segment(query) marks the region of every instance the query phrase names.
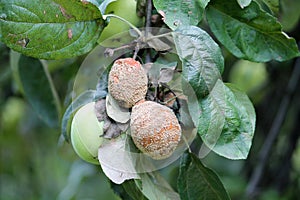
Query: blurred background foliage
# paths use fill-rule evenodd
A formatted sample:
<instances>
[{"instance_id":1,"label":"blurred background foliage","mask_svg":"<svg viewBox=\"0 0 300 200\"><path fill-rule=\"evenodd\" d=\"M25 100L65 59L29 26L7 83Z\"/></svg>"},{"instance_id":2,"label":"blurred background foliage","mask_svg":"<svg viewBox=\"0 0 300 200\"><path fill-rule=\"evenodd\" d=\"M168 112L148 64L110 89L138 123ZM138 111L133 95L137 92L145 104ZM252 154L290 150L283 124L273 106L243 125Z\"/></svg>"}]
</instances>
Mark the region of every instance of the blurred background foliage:
<instances>
[{"instance_id":1,"label":"blurred background foliage","mask_svg":"<svg viewBox=\"0 0 300 200\"><path fill-rule=\"evenodd\" d=\"M100 167L91 165L80 160L75 154L70 144L66 144L61 140L59 127L49 127L39 118L23 95L13 74L10 61L10 49L0 42L0 164L0 200L35 199L47 200L58 199L64 200L73 199L120 199L113 191L108 180L101 171ZM270 140L269 131L277 124L273 122L279 114L283 118L283 122L276 130L278 134L271 145L271 149L267 156L267 160L263 161L265 165L258 187L249 197L257 195L255 199L268 200L295 199L299 198L300 184L300 87L299 77L296 77L295 89L291 91L288 87L296 67L300 69L300 62L295 59L286 62L252 63L248 61L238 60L224 49L223 54L225 58L225 70L223 80L238 84L240 88L246 91L254 104L257 115L257 126L252 148L248 159L243 161L234 161L225 159L211 152L203 161L206 165L216 171L221 178L232 199L244 199L246 191L255 170L261 161L260 156L265 151L264 146L266 141ZM72 90L74 78L85 56L57 61L48 61L48 68L64 110L71 101L70 94ZM299 2L291 0L284 0L279 11L275 10L270 11L276 14L282 23L285 31L300 44ZM176 191L176 180L178 173L178 163L174 163L161 171ZM283 105L287 105L286 109L280 109Z\"/></svg>"}]
</instances>

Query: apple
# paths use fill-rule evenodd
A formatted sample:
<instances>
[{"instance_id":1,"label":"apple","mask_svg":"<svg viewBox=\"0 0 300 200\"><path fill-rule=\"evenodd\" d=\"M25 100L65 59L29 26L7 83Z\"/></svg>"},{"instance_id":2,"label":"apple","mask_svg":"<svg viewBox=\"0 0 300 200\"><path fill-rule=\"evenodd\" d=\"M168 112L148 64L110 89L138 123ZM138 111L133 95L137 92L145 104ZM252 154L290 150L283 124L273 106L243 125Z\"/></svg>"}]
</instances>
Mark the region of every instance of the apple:
<instances>
[{"instance_id":1,"label":"apple","mask_svg":"<svg viewBox=\"0 0 300 200\"><path fill-rule=\"evenodd\" d=\"M99 40L97 41L103 46L116 46L111 44L113 42L109 41L110 42L106 41L105 40L115 36L115 40L113 40L117 43L122 43L122 41L124 41L123 43L127 42L128 38L130 38L130 36L128 32L127 32L130 28L130 26L124 22L119 19L110 16L109 20L110 20L108 24L104 29L100 36ZM136 11L137 2L134 0L118 0L109 4L106 9L105 14L113 14L123 18L131 23L135 26L138 26L142 24L142 20L141 18L137 16ZM119 34L121 35L116 35Z\"/></svg>"},{"instance_id":2,"label":"apple","mask_svg":"<svg viewBox=\"0 0 300 200\"><path fill-rule=\"evenodd\" d=\"M233 66L230 72L229 77L229 81L233 83L238 85L240 89L244 91L250 96L254 95L267 81L268 77L268 74L265 63L256 63L244 60L238 60Z\"/></svg>"},{"instance_id":3,"label":"apple","mask_svg":"<svg viewBox=\"0 0 300 200\"><path fill-rule=\"evenodd\" d=\"M96 116L95 109L94 107L96 102L92 102L85 105L78 110L75 115L72 121L71 128L71 143L75 151L79 157L88 162L94 164L99 164L97 157L98 157L98 149L103 141L103 137L101 137L103 134L103 126L104 122L99 122Z\"/></svg>"}]
</instances>

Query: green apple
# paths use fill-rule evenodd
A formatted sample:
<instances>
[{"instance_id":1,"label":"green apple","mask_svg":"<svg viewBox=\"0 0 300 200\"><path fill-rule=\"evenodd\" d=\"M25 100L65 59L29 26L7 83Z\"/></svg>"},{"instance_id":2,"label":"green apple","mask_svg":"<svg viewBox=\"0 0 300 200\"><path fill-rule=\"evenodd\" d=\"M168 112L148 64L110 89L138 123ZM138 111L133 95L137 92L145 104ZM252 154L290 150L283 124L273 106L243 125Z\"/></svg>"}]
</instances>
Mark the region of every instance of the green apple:
<instances>
[{"instance_id":1,"label":"green apple","mask_svg":"<svg viewBox=\"0 0 300 200\"><path fill-rule=\"evenodd\" d=\"M96 102L92 102L85 105L78 110L75 115L72 121L71 128L71 142L74 149L78 156L84 160L90 163L95 164L99 164L97 157L98 155L98 149L103 141L103 137L101 137L103 134L103 126L104 122L99 122L96 116L94 107Z\"/></svg>"},{"instance_id":2,"label":"green apple","mask_svg":"<svg viewBox=\"0 0 300 200\"><path fill-rule=\"evenodd\" d=\"M135 26L137 26L141 25L142 21L142 19L137 16L136 11L136 6L137 2L134 0L118 0L109 4L106 9L105 14L113 14L123 18L128 21ZM109 17L110 20L108 24L104 29L100 36L100 37L98 41L102 46L114 46L116 45L111 45L112 41L104 41L107 39L113 37L119 37L114 40L117 44L123 42L119 40L123 40L128 39L129 35L127 31L130 29L130 26L124 22L119 19L113 17ZM121 34L119 36L116 34Z\"/></svg>"},{"instance_id":3,"label":"green apple","mask_svg":"<svg viewBox=\"0 0 300 200\"><path fill-rule=\"evenodd\" d=\"M2 125L1 122L0 120L0 124L2 126L3 130L6 130L10 132L14 132L14 131L18 130L20 122L25 115L26 109L26 104L23 99L14 97L10 97L5 104L3 108L2 113L0 113L0 119L1 119L2 116Z\"/></svg>"},{"instance_id":4,"label":"green apple","mask_svg":"<svg viewBox=\"0 0 300 200\"><path fill-rule=\"evenodd\" d=\"M244 60L238 60L233 66L230 72L229 77L229 81L238 85L240 89L244 91L249 95L250 95L260 89L266 82L268 78L268 74L266 69L266 65L263 63L256 63Z\"/></svg>"}]
</instances>

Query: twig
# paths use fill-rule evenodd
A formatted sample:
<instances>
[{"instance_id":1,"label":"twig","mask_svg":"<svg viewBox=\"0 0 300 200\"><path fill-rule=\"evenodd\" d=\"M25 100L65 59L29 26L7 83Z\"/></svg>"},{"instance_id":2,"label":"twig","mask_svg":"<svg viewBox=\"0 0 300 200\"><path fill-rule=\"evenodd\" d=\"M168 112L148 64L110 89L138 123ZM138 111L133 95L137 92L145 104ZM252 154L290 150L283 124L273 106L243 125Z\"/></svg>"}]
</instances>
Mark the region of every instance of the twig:
<instances>
[{"instance_id":1,"label":"twig","mask_svg":"<svg viewBox=\"0 0 300 200\"><path fill-rule=\"evenodd\" d=\"M108 17L113 17L118 19L124 22L129 25L132 29L136 31L136 33L140 36L142 36L142 33L138 28L128 21L121 17L113 14L107 14L102 16L104 20Z\"/></svg>"},{"instance_id":2,"label":"twig","mask_svg":"<svg viewBox=\"0 0 300 200\"><path fill-rule=\"evenodd\" d=\"M276 184L278 192L279 191L283 191L289 187L290 181L291 180L289 175L292 167L292 157L294 152L297 147L298 140L300 137L300 133L299 135L300 129L299 125L300 117L300 106L297 104L293 106L293 111L296 110L297 115L293 117L295 118L293 125L294 128L292 129L287 142L289 144L285 152L282 157L282 165L278 166L278 172L276 177L274 177L274 181ZM300 95L298 94L297 93L298 97L297 97L293 99L299 98L295 101L299 100Z\"/></svg>"},{"instance_id":3,"label":"twig","mask_svg":"<svg viewBox=\"0 0 300 200\"><path fill-rule=\"evenodd\" d=\"M146 30L145 32L145 36L147 39L147 35L150 27L151 27L151 23L152 9L152 0L147 0L146 15L146 21L145 26Z\"/></svg>"},{"instance_id":4,"label":"twig","mask_svg":"<svg viewBox=\"0 0 300 200\"><path fill-rule=\"evenodd\" d=\"M133 47L137 45L137 42L134 41L133 43L127 44L124 45L116 48L108 48L104 51L104 55L107 56L112 57L116 51L118 51L126 49Z\"/></svg>"},{"instance_id":5,"label":"twig","mask_svg":"<svg viewBox=\"0 0 300 200\"><path fill-rule=\"evenodd\" d=\"M146 15L145 32L145 39L146 37L147 39L148 33L150 30L151 24L152 8L152 0L147 0ZM151 62L151 54L150 49L147 49L147 51L145 59L145 63L147 63Z\"/></svg>"},{"instance_id":6,"label":"twig","mask_svg":"<svg viewBox=\"0 0 300 200\"><path fill-rule=\"evenodd\" d=\"M292 97L295 92L297 84L299 80L300 76L300 59L299 57L296 61L291 77L288 83L288 85L286 89L286 94L282 100L280 104L279 110L278 110L274 120L268 134L262 147L261 148L258 159L258 163L250 179L247 189L246 194L248 197L252 196L255 192L263 175L265 167L268 161L269 156L272 146L280 131L280 127L281 127L287 113L288 108Z\"/></svg>"}]
</instances>

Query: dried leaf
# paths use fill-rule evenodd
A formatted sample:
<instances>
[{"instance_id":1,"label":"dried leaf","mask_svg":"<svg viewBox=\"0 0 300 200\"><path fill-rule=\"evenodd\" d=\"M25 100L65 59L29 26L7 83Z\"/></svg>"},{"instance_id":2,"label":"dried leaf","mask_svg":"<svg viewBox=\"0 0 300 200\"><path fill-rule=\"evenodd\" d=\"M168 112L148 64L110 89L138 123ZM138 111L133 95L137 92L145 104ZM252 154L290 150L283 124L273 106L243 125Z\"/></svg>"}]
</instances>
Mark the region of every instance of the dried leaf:
<instances>
[{"instance_id":1,"label":"dried leaf","mask_svg":"<svg viewBox=\"0 0 300 200\"><path fill-rule=\"evenodd\" d=\"M174 71L176 67L175 65L174 67L170 68L162 68L160 71L160 75L158 81L158 83L167 83L173 79Z\"/></svg>"},{"instance_id":2,"label":"dried leaf","mask_svg":"<svg viewBox=\"0 0 300 200\"><path fill-rule=\"evenodd\" d=\"M106 110L106 99L99 99L95 104L96 115L99 122L100 121L104 121L104 124L103 129L104 133L103 137L106 138L110 138L108 139L114 138L118 136L127 130L129 125L128 123L121 123L114 121L108 117Z\"/></svg>"},{"instance_id":3,"label":"dried leaf","mask_svg":"<svg viewBox=\"0 0 300 200\"><path fill-rule=\"evenodd\" d=\"M126 150L126 139L127 135L123 134L117 138L105 141L100 147L98 151L98 159L103 171L108 178L113 182L117 184L121 184L122 183L126 180L133 179L140 179L140 178L135 169L130 152Z\"/></svg>"},{"instance_id":4,"label":"dried leaf","mask_svg":"<svg viewBox=\"0 0 300 200\"><path fill-rule=\"evenodd\" d=\"M153 36L149 31L147 34L148 35L147 39L147 43L149 46L150 47L156 50L157 51L168 51L172 49L171 46L166 43L167 42L162 41L162 38L164 37L159 38L155 37L154 39Z\"/></svg>"},{"instance_id":5,"label":"dried leaf","mask_svg":"<svg viewBox=\"0 0 300 200\"><path fill-rule=\"evenodd\" d=\"M128 122L130 118L130 114L129 110L124 108L120 107L117 101L109 94L108 94L106 98L106 111L108 116L117 122L124 123Z\"/></svg>"}]
</instances>

